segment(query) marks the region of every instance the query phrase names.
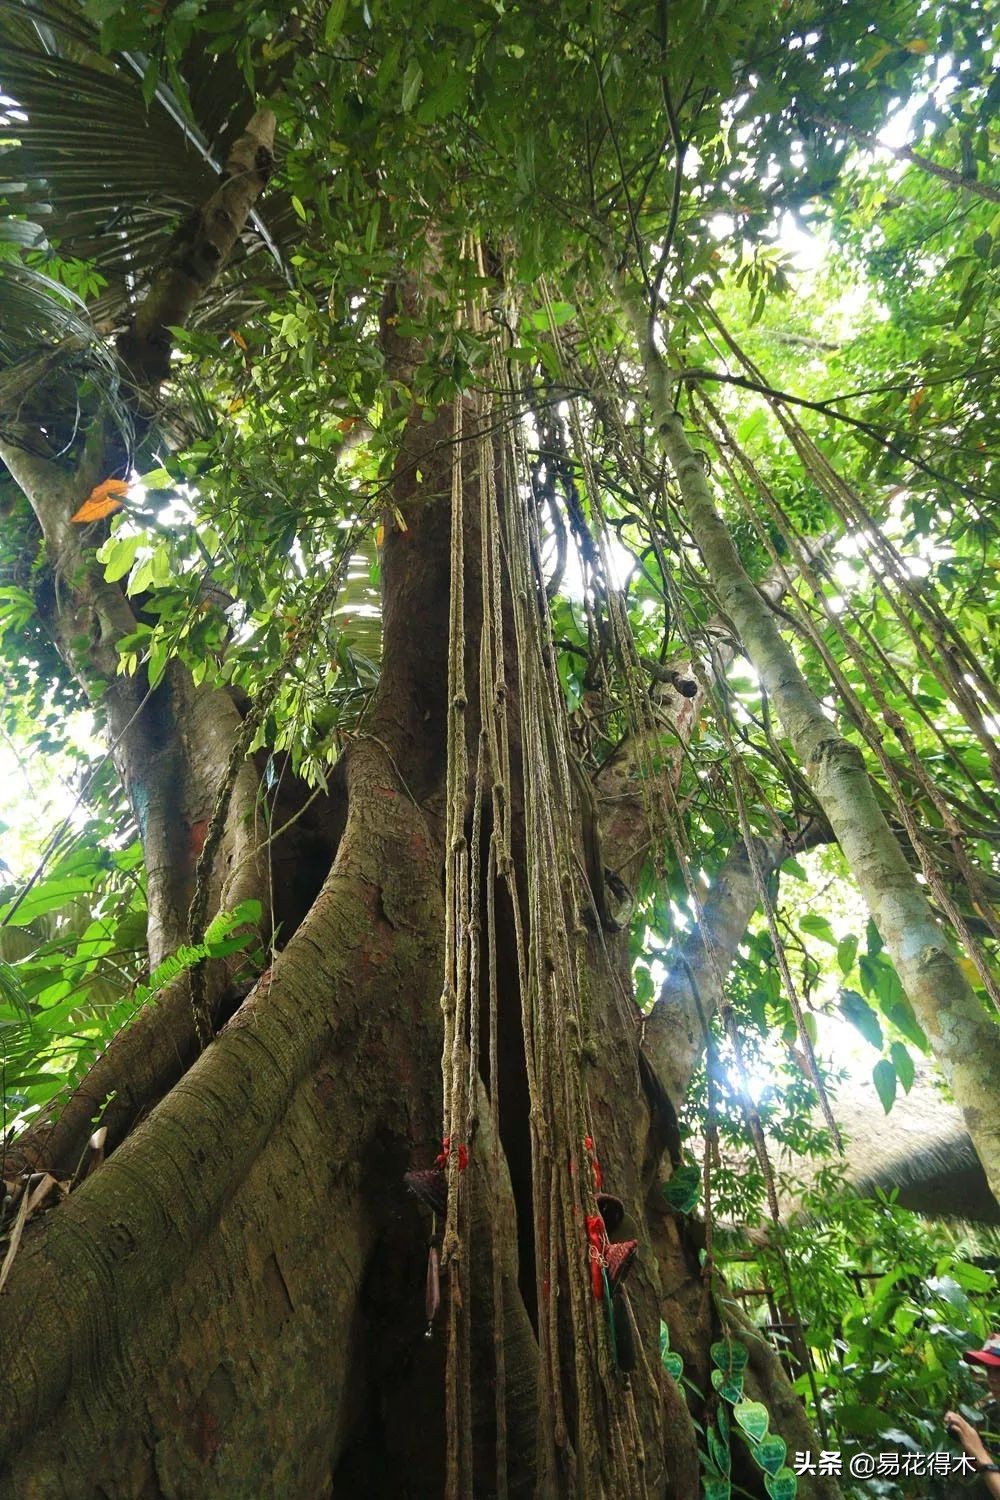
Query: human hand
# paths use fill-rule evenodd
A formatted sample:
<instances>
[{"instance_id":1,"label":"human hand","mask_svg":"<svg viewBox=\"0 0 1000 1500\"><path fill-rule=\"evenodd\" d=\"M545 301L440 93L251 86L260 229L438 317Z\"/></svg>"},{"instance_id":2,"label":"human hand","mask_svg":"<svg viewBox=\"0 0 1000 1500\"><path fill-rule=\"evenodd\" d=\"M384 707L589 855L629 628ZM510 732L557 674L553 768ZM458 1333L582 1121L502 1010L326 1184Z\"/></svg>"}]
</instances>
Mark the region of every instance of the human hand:
<instances>
[{"instance_id":1,"label":"human hand","mask_svg":"<svg viewBox=\"0 0 1000 1500\"><path fill-rule=\"evenodd\" d=\"M953 1411L947 1411L944 1418L945 1425L948 1432L957 1438L962 1445L966 1453L978 1463L988 1462L989 1456L977 1430L959 1414Z\"/></svg>"}]
</instances>

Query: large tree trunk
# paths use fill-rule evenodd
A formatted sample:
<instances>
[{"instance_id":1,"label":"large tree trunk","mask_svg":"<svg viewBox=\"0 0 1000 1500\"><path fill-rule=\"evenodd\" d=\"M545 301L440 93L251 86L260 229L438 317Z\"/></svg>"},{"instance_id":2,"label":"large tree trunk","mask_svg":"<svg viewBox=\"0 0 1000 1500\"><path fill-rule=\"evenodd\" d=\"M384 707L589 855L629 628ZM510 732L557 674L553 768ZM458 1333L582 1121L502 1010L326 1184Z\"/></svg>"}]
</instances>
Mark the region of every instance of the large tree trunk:
<instances>
[{"instance_id":1,"label":"large tree trunk","mask_svg":"<svg viewBox=\"0 0 1000 1500\"><path fill-rule=\"evenodd\" d=\"M64 1203L29 1227L0 1305L5 1357L4 1496L321 1496L345 1491L430 1496L442 1492L442 1336L425 1340L422 1302L426 1225L401 1184L407 1167L427 1165L439 1147L440 949L449 464L442 425L414 421L400 458L395 498L407 517L407 532L389 530L384 554L386 666L370 737L355 741L346 761L347 822L333 869L310 913L234 1018L146 1119ZM658 1318L664 1317L693 1377L708 1387L705 1350L718 1329L685 1228L655 1200L660 1155L640 1081L624 944L597 932L589 938L593 1031L589 1082L606 1179L628 1206L627 1230L642 1246L630 1290L643 1352L633 1383L640 1422L639 1470L647 1493L687 1497L697 1493L697 1453L689 1414L658 1359ZM532 1239L512 1226L532 1212L516 1087L512 1088L501 1122L513 1179L493 1176L483 1149L476 1199L505 1226L500 1255L510 1494L534 1493L537 1348L516 1251ZM476 1385L489 1391L497 1355L490 1340L475 1345ZM474 1306L491 1328L491 1293L476 1285ZM123 1047L116 1061L122 1088L134 1062ZM508 1017L504 1049L517 1052L518 1022ZM493 1437L488 1416L476 1426L488 1456ZM477 1491L493 1493L489 1455ZM227 745L219 743L213 772L221 776Z\"/></svg>"},{"instance_id":2,"label":"large tree trunk","mask_svg":"<svg viewBox=\"0 0 1000 1500\"><path fill-rule=\"evenodd\" d=\"M30 1221L0 1301L4 1427L0 1496L106 1500L367 1495L436 1496L443 1490L447 1450L443 1400L446 1327L426 1339L423 1300L428 1223L402 1184L407 1168L428 1166L441 1149L440 1072L449 584L453 451L450 410L425 423L418 408L405 425L385 527L383 675L368 730L355 737L343 763L344 816L334 863L308 913L230 1021L199 1056L184 985L115 1042L57 1123L32 1135L33 1159L66 1172L84 1139L95 1099L113 1089L109 1158L58 1206ZM581 936L590 1034L577 1038L606 1185L626 1204L620 1237L639 1240L639 1260L627 1286L640 1344L632 1379L603 1375L607 1408L635 1414L619 1477L564 1492L695 1497L700 1483L694 1417L712 1412L707 1350L722 1328L688 1224L664 1207L661 1104L641 1060L625 938L598 930ZM529 1106L516 964L499 965L500 1141L492 1143L485 1101L469 1170L475 1250L470 1288L475 1493L498 1494L495 1392L501 1389L507 1494L555 1493L536 1424L544 1375L539 1351ZM152 948L183 940L196 871L190 830L213 815L240 721L227 697L197 693L179 670L140 709L133 686L108 700L109 731L120 740L119 768L134 804L160 809L140 823L152 878ZM42 522L50 558L65 580L53 633L85 685L109 678L124 597L104 581L69 518L90 478L34 468L14 449L10 461ZM212 903L222 902L227 869L253 870L254 777L242 764L213 877ZM511 663L513 858L523 893L527 838L519 744L517 672ZM689 1408L658 1358L660 1318L705 1399ZM465 575L467 653L474 670L482 611L477 553L470 547ZM745 879L735 915L715 931L714 965L727 962L753 908ZM678 1104L694 1057L662 1039L657 1048ZM774 1362L766 1379L777 1404L797 1413L788 1444L801 1446L801 1412ZM155 704L157 740L132 740ZM818 1480L798 1493L832 1500L833 1484ZM389 361L414 357L395 343L386 323ZM561 1454L561 1474L573 1472L574 1454ZM308 879L289 904L311 897ZM514 918L499 902L499 929Z\"/></svg>"}]
</instances>

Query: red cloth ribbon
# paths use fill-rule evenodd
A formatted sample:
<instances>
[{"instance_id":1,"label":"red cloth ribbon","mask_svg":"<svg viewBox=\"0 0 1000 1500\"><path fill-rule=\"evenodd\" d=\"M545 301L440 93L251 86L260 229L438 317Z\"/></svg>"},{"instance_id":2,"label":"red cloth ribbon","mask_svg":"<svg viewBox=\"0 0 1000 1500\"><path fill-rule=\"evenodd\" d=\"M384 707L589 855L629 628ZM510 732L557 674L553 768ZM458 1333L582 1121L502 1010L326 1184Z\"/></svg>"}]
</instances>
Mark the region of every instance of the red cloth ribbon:
<instances>
[{"instance_id":1,"label":"red cloth ribbon","mask_svg":"<svg viewBox=\"0 0 1000 1500\"><path fill-rule=\"evenodd\" d=\"M451 1136L446 1136L442 1141L442 1151L435 1159L435 1165L443 1169L447 1167L451 1149ZM458 1143L456 1147L459 1171L464 1171L469 1164L469 1152L466 1144Z\"/></svg>"},{"instance_id":2,"label":"red cloth ribbon","mask_svg":"<svg viewBox=\"0 0 1000 1500\"><path fill-rule=\"evenodd\" d=\"M594 1150L593 1138L588 1135L584 1140L584 1145L590 1157L592 1167L595 1191L601 1191L603 1184L603 1174Z\"/></svg>"},{"instance_id":3,"label":"red cloth ribbon","mask_svg":"<svg viewBox=\"0 0 1000 1500\"><path fill-rule=\"evenodd\" d=\"M589 1253L590 1276L593 1294L596 1300L602 1300L604 1293L604 1281L603 1272L606 1261L606 1250L609 1243L603 1219L600 1215L588 1215L586 1221L588 1239L590 1248Z\"/></svg>"}]
</instances>

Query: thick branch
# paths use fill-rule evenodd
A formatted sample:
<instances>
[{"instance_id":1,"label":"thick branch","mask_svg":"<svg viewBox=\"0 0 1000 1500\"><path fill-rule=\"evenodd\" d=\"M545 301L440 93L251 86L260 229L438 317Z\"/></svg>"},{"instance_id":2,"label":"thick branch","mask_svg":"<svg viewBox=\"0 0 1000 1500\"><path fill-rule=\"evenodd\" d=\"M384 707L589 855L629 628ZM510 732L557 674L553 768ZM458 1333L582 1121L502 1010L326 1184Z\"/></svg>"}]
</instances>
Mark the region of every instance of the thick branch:
<instances>
[{"instance_id":1,"label":"thick branch","mask_svg":"<svg viewBox=\"0 0 1000 1500\"><path fill-rule=\"evenodd\" d=\"M272 172L275 115L268 109L257 112L232 148L224 177L215 193L178 228L163 264L154 275L150 290L137 312L130 330L119 339L119 352L138 387L153 391L170 374L171 327L183 325L229 258Z\"/></svg>"},{"instance_id":2,"label":"thick branch","mask_svg":"<svg viewBox=\"0 0 1000 1500\"><path fill-rule=\"evenodd\" d=\"M694 1069L705 1047L705 1028L722 998L722 988L760 899L747 848L740 842L725 860L702 906L701 920L678 946L645 1029L647 1053L671 1099L678 1102L683 1100ZM758 843L760 866L769 871L779 864L789 848L783 838Z\"/></svg>"}]
</instances>

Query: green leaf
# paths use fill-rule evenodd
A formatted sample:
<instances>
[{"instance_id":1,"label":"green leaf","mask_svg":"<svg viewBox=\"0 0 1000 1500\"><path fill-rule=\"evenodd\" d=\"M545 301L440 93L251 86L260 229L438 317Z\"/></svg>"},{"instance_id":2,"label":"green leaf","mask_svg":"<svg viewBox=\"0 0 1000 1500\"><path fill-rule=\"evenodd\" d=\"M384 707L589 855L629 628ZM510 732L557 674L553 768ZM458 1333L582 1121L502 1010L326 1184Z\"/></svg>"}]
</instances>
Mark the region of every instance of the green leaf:
<instances>
[{"instance_id":1,"label":"green leaf","mask_svg":"<svg viewBox=\"0 0 1000 1500\"><path fill-rule=\"evenodd\" d=\"M423 70L421 64L415 59L411 59L406 68L403 79L401 107L404 113L410 113L418 97L423 77Z\"/></svg>"},{"instance_id":2,"label":"green leaf","mask_svg":"<svg viewBox=\"0 0 1000 1500\"><path fill-rule=\"evenodd\" d=\"M426 96L421 102L415 116L419 124L430 124L455 112L466 100L469 94L470 78L462 69L454 68L443 83Z\"/></svg>"},{"instance_id":3,"label":"green leaf","mask_svg":"<svg viewBox=\"0 0 1000 1500\"><path fill-rule=\"evenodd\" d=\"M873 1081L884 1110L887 1115L890 1111L896 1096L897 1078L896 1069L891 1061L882 1058L874 1067L872 1073Z\"/></svg>"},{"instance_id":4,"label":"green leaf","mask_svg":"<svg viewBox=\"0 0 1000 1500\"><path fill-rule=\"evenodd\" d=\"M342 30L348 7L348 0L333 0L326 14L323 27L323 42L328 46L335 40Z\"/></svg>"},{"instance_id":5,"label":"green leaf","mask_svg":"<svg viewBox=\"0 0 1000 1500\"><path fill-rule=\"evenodd\" d=\"M129 596L134 596L147 590L152 582L152 573L153 565L151 557L144 560L135 570L130 577L126 591Z\"/></svg>"},{"instance_id":6,"label":"green leaf","mask_svg":"<svg viewBox=\"0 0 1000 1500\"><path fill-rule=\"evenodd\" d=\"M797 922L800 930L818 938L834 947L838 947L838 941L828 920L820 915L813 913L807 913Z\"/></svg>"},{"instance_id":7,"label":"green leaf","mask_svg":"<svg viewBox=\"0 0 1000 1500\"><path fill-rule=\"evenodd\" d=\"M161 466L151 470L140 477L138 482L145 490L153 492L172 489L174 482L168 471Z\"/></svg>"},{"instance_id":8,"label":"green leaf","mask_svg":"<svg viewBox=\"0 0 1000 1500\"><path fill-rule=\"evenodd\" d=\"M775 1475L766 1474L764 1482L770 1500L793 1500L797 1493L797 1476L792 1469L784 1467Z\"/></svg>"},{"instance_id":9,"label":"green leaf","mask_svg":"<svg viewBox=\"0 0 1000 1500\"><path fill-rule=\"evenodd\" d=\"M909 1001L904 996L903 998L883 1007L885 1015L899 1031L921 1051L925 1053L929 1052L929 1044L926 1036L916 1019Z\"/></svg>"},{"instance_id":10,"label":"green leaf","mask_svg":"<svg viewBox=\"0 0 1000 1500\"><path fill-rule=\"evenodd\" d=\"M896 1070L897 1077L904 1090L908 1093L914 1081L915 1075L914 1063L907 1049L902 1043L894 1042L890 1048L890 1056Z\"/></svg>"},{"instance_id":11,"label":"green leaf","mask_svg":"<svg viewBox=\"0 0 1000 1500\"><path fill-rule=\"evenodd\" d=\"M105 581L110 582L117 582L129 572L135 559L135 555L142 538L136 534L132 536L115 536L107 540L98 551L98 560L105 563Z\"/></svg>"},{"instance_id":12,"label":"green leaf","mask_svg":"<svg viewBox=\"0 0 1000 1500\"><path fill-rule=\"evenodd\" d=\"M874 1437L882 1433L886 1425L886 1416L878 1407L861 1403L845 1403L837 1407L837 1421L842 1431L847 1431L860 1437Z\"/></svg>"},{"instance_id":13,"label":"green leaf","mask_svg":"<svg viewBox=\"0 0 1000 1500\"><path fill-rule=\"evenodd\" d=\"M683 1373L683 1360L681 1356L675 1352L671 1351L667 1351L662 1357L662 1363L664 1368L667 1372L675 1381L679 1381Z\"/></svg>"},{"instance_id":14,"label":"green leaf","mask_svg":"<svg viewBox=\"0 0 1000 1500\"><path fill-rule=\"evenodd\" d=\"M82 875L77 877L57 878L41 882L30 891L14 912L12 902L0 909L0 919L10 926L21 927L28 925L47 913L60 910L78 898L88 896L92 888L92 878Z\"/></svg>"},{"instance_id":15,"label":"green leaf","mask_svg":"<svg viewBox=\"0 0 1000 1500\"><path fill-rule=\"evenodd\" d=\"M556 327L562 326L577 316L577 310L572 304L562 301L557 301L550 304L548 311L548 316Z\"/></svg>"},{"instance_id":16,"label":"green leaf","mask_svg":"<svg viewBox=\"0 0 1000 1500\"><path fill-rule=\"evenodd\" d=\"M950 1273L954 1279L964 1290L975 1293L984 1294L992 1292L995 1286L995 1281L993 1275L979 1267L966 1262L956 1261L950 1265Z\"/></svg>"},{"instance_id":17,"label":"green leaf","mask_svg":"<svg viewBox=\"0 0 1000 1500\"><path fill-rule=\"evenodd\" d=\"M0 962L0 996L7 1005L19 1012L26 1020L30 1020L31 1015L30 1002L26 994L19 974L13 966L5 962Z\"/></svg>"},{"instance_id":18,"label":"green leaf","mask_svg":"<svg viewBox=\"0 0 1000 1500\"><path fill-rule=\"evenodd\" d=\"M171 575L169 550L164 544L156 548L150 560L151 570L151 582L158 587L164 587L169 583Z\"/></svg>"},{"instance_id":19,"label":"green leaf","mask_svg":"<svg viewBox=\"0 0 1000 1500\"><path fill-rule=\"evenodd\" d=\"M842 973L846 976L850 974L855 962L859 943L858 937L852 934L841 939L837 948L837 961Z\"/></svg>"},{"instance_id":20,"label":"green leaf","mask_svg":"<svg viewBox=\"0 0 1000 1500\"><path fill-rule=\"evenodd\" d=\"M730 1500L732 1492L731 1483L728 1477L721 1475L705 1475L702 1479L702 1500Z\"/></svg>"},{"instance_id":21,"label":"green leaf","mask_svg":"<svg viewBox=\"0 0 1000 1500\"><path fill-rule=\"evenodd\" d=\"M839 1008L842 1014L862 1035L871 1045L881 1050L883 1043L883 1035L879 1021L873 1009L859 993L852 989L844 989L840 991Z\"/></svg>"},{"instance_id":22,"label":"green leaf","mask_svg":"<svg viewBox=\"0 0 1000 1500\"><path fill-rule=\"evenodd\" d=\"M787 1452L787 1446L784 1440L778 1435L769 1433L759 1441L757 1445L752 1450L754 1458L763 1470L772 1475L777 1475L784 1464Z\"/></svg>"},{"instance_id":23,"label":"green leaf","mask_svg":"<svg viewBox=\"0 0 1000 1500\"><path fill-rule=\"evenodd\" d=\"M742 1430L755 1444L760 1442L768 1432L769 1416L767 1408L760 1402L745 1400L735 1404L733 1414L736 1421Z\"/></svg>"}]
</instances>

